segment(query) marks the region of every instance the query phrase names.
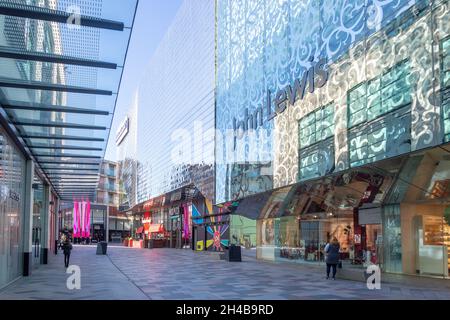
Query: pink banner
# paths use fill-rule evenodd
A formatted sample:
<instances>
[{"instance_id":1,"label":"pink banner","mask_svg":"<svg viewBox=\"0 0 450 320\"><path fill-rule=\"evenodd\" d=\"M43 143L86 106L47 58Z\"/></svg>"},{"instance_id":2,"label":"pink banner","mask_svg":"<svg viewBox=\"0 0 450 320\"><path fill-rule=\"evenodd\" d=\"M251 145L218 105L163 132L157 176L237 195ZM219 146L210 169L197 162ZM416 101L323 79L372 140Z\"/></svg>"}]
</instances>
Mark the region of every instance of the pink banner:
<instances>
[{"instance_id":1,"label":"pink banner","mask_svg":"<svg viewBox=\"0 0 450 320\"><path fill-rule=\"evenodd\" d=\"M74 201L73 219L73 236L75 237L79 237L79 233L78 224L79 226L78 217L78 202L76 201Z\"/></svg>"},{"instance_id":2,"label":"pink banner","mask_svg":"<svg viewBox=\"0 0 450 320\"><path fill-rule=\"evenodd\" d=\"M190 239L190 224L189 207L185 204L184 203L182 207L183 209L183 239Z\"/></svg>"},{"instance_id":3,"label":"pink banner","mask_svg":"<svg viewBox=\"0 0 450 320\"><path fill-rule=\"evenodd\" d=\"M91 222L90 215L91 217L90 205L90 201L88 200L86 205L87 215L86 213L87 220L86 224L88 227L86 231L87 235L87 237L90 237Z\"/></svg>"},{"instance_id":4,"label":"pink banner","mask_svg":"<svg viewBox=\"0 0 450 320\"><path fill-rule=\"evenodd\" d=\"M90 200L85 201L84 199L81 201L74 200L73 221L73 238L79 238L81 237L86 238L90 237L91 220L90 217L91 213L90 208Z\"/></svg>"}]
</instances>

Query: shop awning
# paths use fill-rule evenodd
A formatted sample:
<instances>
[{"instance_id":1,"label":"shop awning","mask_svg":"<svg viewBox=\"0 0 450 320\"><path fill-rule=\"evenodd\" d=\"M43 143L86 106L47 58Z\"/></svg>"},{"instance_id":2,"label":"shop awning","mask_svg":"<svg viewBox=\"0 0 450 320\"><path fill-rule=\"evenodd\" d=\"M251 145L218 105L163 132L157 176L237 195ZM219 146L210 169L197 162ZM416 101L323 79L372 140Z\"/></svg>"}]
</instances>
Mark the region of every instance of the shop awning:
<instances>
[{"instance_id":1,"label":"shop awning","mask_svg":"<svg viewBox=\"0 0 450 320\"><path fill-rule=\"evenodd\" d=\"M142 227L140 227L136 229L136 233L139 234L141 234L142 233L144 228Z\"/></svg>"},{"instance_id":2,"label":"shop awning","mask_svg":"<svg viewBox=\"0 0 450 320\"><path fill-rule=\"evenodd\" d=\"M159 233L164 232L164 228L162 224L151 224L149 227L149 233Z\"/></svg>"}]
</instances>

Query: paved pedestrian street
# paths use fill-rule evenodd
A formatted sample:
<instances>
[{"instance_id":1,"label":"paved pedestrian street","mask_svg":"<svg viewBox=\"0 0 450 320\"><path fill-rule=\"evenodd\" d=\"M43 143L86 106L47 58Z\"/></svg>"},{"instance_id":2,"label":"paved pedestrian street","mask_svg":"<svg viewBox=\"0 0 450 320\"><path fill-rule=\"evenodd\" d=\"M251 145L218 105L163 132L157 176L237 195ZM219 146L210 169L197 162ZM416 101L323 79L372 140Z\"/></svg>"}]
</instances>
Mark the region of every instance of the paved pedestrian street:
<instances>
[{"instance_id":1,"label":"paved pedestrian street","mask_svg":"<svg viewBox=\"0 0 450 320\"><path fill-rule=\"evenodd\" d=\"M71 265L78 265L81 270L81 290L68 290L66 284L69 275L64 268L62 253L50 257L49 265L38 267L29 278L22 278L0 292L0 299L56 299L109 300L114 299L127 300L192 299L196 300L239 299L264 300L269 299L438 299L450 299L450 291L445 286L437 287L427 285L427 280L421 280L422 286L417 285L417 280L411 285L392 283L383 283L381 290L368 290L365 283L354 281L338 279L334 281L325 279L320 269L290 264L283 264L258 261L249 257L244 257L242 262L230 262L218 259L216 255L188 250L170 249L138 249L108 246L108 256L96 255L96 246L74 246L71 258Z\"/></svg>"}]
</instances>

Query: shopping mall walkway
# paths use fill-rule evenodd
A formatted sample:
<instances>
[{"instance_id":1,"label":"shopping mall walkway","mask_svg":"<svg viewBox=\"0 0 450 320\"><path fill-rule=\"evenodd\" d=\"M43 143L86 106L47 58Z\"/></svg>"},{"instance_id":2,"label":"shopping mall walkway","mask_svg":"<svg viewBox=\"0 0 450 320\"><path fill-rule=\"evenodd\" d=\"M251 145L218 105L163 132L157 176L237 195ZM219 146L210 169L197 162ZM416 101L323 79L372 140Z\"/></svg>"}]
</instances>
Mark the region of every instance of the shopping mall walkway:
<instances>
[{"instance_id":1,"label":"shopping mall walkway","mask_svg":"<svg viewBox=\"0 0 450 320\"><path fill-rule=\"evenodd\" d=\"M66 283L71 275L66 273L62 251L59 251L57 256L53 255L49 256L49 264L39 266L39 268L32 271L31 277L27 278L22 278L10 286L0 292L0 300L5 299L11 299L54 300L92 300L129 299L148 299L144 294L116 269L107 256L96 255L96 246L78 246L74 245L71 256L70 265L79 265L81 273L81 290L68 290Z\"/></svg>"},{"instance_id":2,"label":"shopping mall walkway","mask_svg":"<svg viewBox=\"0 0 450 320\"><path fill-rule=\"evenodd\" d=\"M260 262L246 257L243 262L239 263L220 260L214 255L187 250L167 249L136 249L121 247L108 247L108 256L97 256L95 246L74 246L71 263L81 266L81 290L70 291L66 287L66 280L69 275L65 273L62 254L52 257L48 266L42 266L29 278L23 278L1 292L0 299L250 299L254 300L265 299L450 299L450 290L444 286L438 288L428 285L418 286L416 281L413 286L394 284L383 284L381 290L368 290L365 283L345 280L325 280L321 271L295 265Z\"/></svg>"}]
</instances>

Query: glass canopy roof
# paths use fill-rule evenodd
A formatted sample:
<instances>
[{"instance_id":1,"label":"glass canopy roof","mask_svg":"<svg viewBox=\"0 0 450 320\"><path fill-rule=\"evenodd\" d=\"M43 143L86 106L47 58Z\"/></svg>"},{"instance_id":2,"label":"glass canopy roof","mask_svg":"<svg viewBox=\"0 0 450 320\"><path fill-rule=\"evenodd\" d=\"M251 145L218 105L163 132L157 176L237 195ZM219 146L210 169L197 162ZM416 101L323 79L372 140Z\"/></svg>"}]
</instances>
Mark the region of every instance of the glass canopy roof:
<instances>
[{"instance_id":1,"label":"glass canopy roof","mask_svg":"<svg viewBox=\"0 0 450 320\"><path fill-rule=\"evenodd\" d=\"M19 137L25 148L36 162L38 171L48 179L63 201L82 197L94 199L101 162L104 156L109 134L138 3L138 0L0 0L0 104L2 113Z\"/></svg>"}]
</instances>

